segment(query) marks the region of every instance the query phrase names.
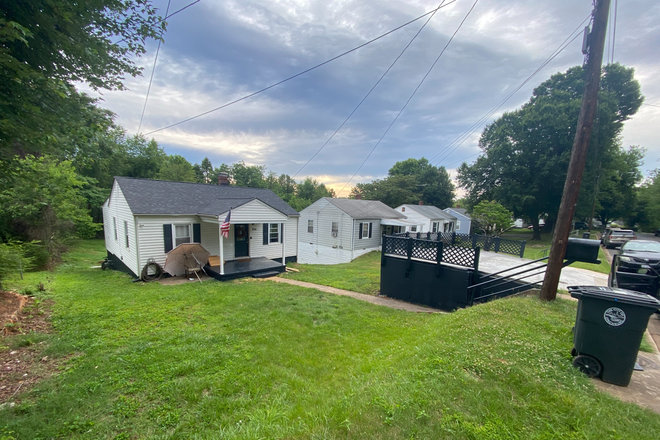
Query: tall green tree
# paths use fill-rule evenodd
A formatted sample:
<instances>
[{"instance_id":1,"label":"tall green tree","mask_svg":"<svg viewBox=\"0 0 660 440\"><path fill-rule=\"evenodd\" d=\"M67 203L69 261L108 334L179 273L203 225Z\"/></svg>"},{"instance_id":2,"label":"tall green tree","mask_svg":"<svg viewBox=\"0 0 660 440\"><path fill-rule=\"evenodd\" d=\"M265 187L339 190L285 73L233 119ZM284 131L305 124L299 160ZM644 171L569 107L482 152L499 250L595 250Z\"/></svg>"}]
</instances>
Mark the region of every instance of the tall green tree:
<instances>
[{"instance_id":1,"label":"tall green tree","mask_svg":"<svg viewBox=\"0 0 660 440\"><path fill-rule=\"evenodd\" d=\"M513 213L496 201L486 201L482 201L473 208L472 219L476 224L477 228L481 228L486 235L498 236L513 226Z\"/></svg>"},{"instance_id":2,"label":"tall green tree","mask_svg":"<svg viewBox=\"0 0 660 440\"><path fill-rule=\"evenodd\" d=\"M460 185L467 190L470 203L473 207L481 200L497 200L518 217L525 217L531 221L534 227L534 239L540 239L539 216L548 214L547 226L553 223L560 203L584 88L584 71L582 67L574 67L563 73L556 74L536 88L531 99L521 109L506 113L484 130L479 143L483 153L472 166L465 163L459 168L458 177ZM634 70L617 64L604 67L599 98L597 127L589 147L590 151L584 182L584 191L593 193L596 182L596 169L613 169L617 162L614 158L621 153L619 138L624 122L636 113L643 100L638 82L634 78Z\"/></svg>"},{"instance_id":3,"label":"tall green tree","mask_svg":"<svg viewBox=\"0 0 660 440\"><path fill-rule=\"evenodd\" d=\"M156 176L157 179L162 180L185 182L196 182L196 178L195 171L192 164L189 162L182 155L170 155L165 157Z\"/></svg>"},{"instance_id":4,"label":"tall green tree","mask_svg":"<svg viewBox=\"0 0 660 440\"><path fill-rule=\"evenodd\" d=\"M32 0L28 1L0 0L0 152L5 157L12 157L14 153L43 151L52 146L54 138L76 125L66 107L85 107L85 103L76 102L83 96L75 91L73 83L84 82L94 89L121 89L124 75L138 76L142 70L135 63L135 57L145 53L144 44L147 38L159 38L165 24L149 0L89 0L84 2L61 0Z\"/></svg>"},{"instance_id":5,"label":"tall green tree","mask_svg":"<svg viewBox=\"0 0 660 440\"><path fill-rule=\"evenodd\" d=\"M394 164L390 169L386 178L368 183L358 184L352 189L351 196L359 194L365 199L378 200L393 207L403 204L409 204L421 201L428 205L438 206L443 209L453 205L455 188L445 167L435 167L425 158L418 159L410 158Z\"/></svg>"}]
</instances>

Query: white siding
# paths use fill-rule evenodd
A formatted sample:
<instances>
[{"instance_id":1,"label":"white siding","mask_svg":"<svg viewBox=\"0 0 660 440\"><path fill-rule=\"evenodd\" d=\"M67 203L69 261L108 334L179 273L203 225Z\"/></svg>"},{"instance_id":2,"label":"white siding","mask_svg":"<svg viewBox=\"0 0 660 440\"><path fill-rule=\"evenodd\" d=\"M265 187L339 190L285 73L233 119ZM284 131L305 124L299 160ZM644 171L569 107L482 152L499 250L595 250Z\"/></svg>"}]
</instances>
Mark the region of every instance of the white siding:
<instances>
[{"instance_id":1,"label":"white siding","mask_svg":"<svg viewBox=\"0 0 660 440\"><path fill-rule=\"evenodd\" d=\"M231 217L231 223L262 223L266 222L277 223L287 222L287 216L258 200L253 200L232 210ZM223 213L220 218L224 220L226 213Z\"/></svg>"},{"instance_id":2,"label":"white siding","mask_svg":"<svg viewBox=\"0 0 660 440\"><path fill-rule=\"evenodd\" d=\"M369 219L367 220L355 220L354 239L354 258L365 253L360 251L367 251L376 250L379 248L381 241L381 232L380 219ZM366 235L360 240L360 225L365 223L371 223L372 233L371 239Z\"/></svg>"},{"instance_id":3,"label":"white siding","mask_svg":"<svg viewBox=\"0 0 660 440\"><path fill-rule=\"evenodd\" d=\"M194 216L181 216L143 215L137 217L138 229L140 265L140 271L146 264L147 260L153 258L159 265L164 266L166 258L164 237L163 224L188 224L201 223L200 217ZM202 231L202 242L204 236Z\"/></svg>"},{"instance_id":4,"label":"white siding","mask_svg":"<svg viewBox=\"0 0 660 440\"><path fill-rule=\"evenodd\" d=\"M140 272L137 259L137 243L135 230L136 227L134 218L126 200L121 190L115 181L110 196L104 205L103 210L106 249L117 257L131 270L138 276ZM128 223L129 248L125 244L124 222ZM116 221L117 233L117 241L114 237L114 232L113 217Z\"/></svg>"},{"instance_id":5,"label":"white siding","mask_svg":"<svg viewBox=\"0 0 660 440\"><path fill-rule=\"evenodd\" d=\"M264 257L271 259L277 259L282 257L282 242L263 244L263 223L250 223L250 233L249 254L251 258ZM285 252L287 257L297 256L298 248L297 244L298 238L298 217L288 219L285 223ZM267 222L270 223L280 223L282 222Z\"/></svg>"},{"instance_id":6,"label":"white siding","mask_svg":"<svg viewBox=\"0 0 660 440\"><path fill-rule=\"evenodd\" d=\"M338 208L323 198L301 211L298 228L299 238L298 261L307 264L334 264L351 261L353 225L353 219ZM332 236L332 222L338 222L337 237ZM308 219L313 221L313 233L308 233Z\"/></svg>"}]
</instances>

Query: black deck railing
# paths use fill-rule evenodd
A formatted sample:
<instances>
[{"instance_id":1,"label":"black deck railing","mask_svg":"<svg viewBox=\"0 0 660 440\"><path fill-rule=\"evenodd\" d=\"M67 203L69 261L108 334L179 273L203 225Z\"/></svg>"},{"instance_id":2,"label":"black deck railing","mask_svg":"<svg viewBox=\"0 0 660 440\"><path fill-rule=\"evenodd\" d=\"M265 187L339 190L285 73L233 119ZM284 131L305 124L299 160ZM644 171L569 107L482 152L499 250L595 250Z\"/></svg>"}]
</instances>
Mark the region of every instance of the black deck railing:
<instances>
[{"instance_id":1,"label":"black deck railing","mask_svg":"<svg viewBox=\"0 0 660 440\"><path fill-rule=\"evenodd\" d=\"M435 239L419 238L415 236L401 236L403 235L390 236L384 235L382 241L382 251L383 257L387 255L419 260L430 261L438 263L446 263L478 270L480 247L476 248L446 244L441 234L435 234Z\"/></svg>"},{"instance_id":2,"label":"black deck railing","mask_svg":"<svg viewBox=\"0 0 660 440\"><path fill-rule=\"evenodd\" d=\"M432 232L422 233L406 233L394 234L395 237L411 237L433 241L440 241L447 246L470 248L474 249L479 248L485 251L500 253L504 253L516 256L523 257L526 244L526 241L521 241L476 234L464 234L452 232L430 233Z\"/></svg>"}]
</instances>

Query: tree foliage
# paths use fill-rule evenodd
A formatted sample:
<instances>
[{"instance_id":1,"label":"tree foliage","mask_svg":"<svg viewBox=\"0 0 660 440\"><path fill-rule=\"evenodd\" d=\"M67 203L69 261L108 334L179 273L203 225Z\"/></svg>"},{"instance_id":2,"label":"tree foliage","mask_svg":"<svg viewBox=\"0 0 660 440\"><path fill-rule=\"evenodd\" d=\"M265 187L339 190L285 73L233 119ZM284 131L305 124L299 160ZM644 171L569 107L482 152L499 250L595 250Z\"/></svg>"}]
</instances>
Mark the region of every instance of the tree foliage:
<instances>
[{"instance_id":1,"label":"tree foliage","mask_svg":"<svg viewBox=\"0 0 660 440\"><path fill-rule=\"evenodd\" d=\"M574 67L563 73L556 74L536 88L531 99L518 110L506 113L484 130L479 142L483 153L473 165L462 164L458 172L459 184L467 190L470 205L474 206L481 200L497 200L519 217L525 217L534 225L534 238L540 239L539 216L548 214L546 226L553 225L561 199L584 89L584 71L582 67ZM591 208L596 184L598 169L605 176L617 167L621 160L633 162L638 152L629 153L627 160L621 149L619 138L624 122L636 112L642 102L639 84L634 78L634 70L613 63L603 69L599 97L597 125L592 136L582 192L583 212ZM605 205L601 205L603 216L607 215ZM635 182L631 179L619 183Z\"/></svg>"},{"instance_id":2,"label":"tree foliage","mask_svg":"<svg viewBox=\"0 0 660 440\"><path fill-rule=\"evenodd\" d=\"M389 171L387 178L375 180L370 183L357 184L351 191L352 196L360 194L363 199L378 200L389 206L394 207L404 204L412 204L422 201L426 204L444 208L452 206L454 198L454 186L445 167L433 167L426 158L417 159L409 158L409 159L395 163Z\"/></svg>"},{"instance_id":3,"label":"tree foliage","mask_svg":"<svg viewBox=\"0 0 660 440\"><path fill-rule=\"evenodd\" d=\"M142 71L133 60L144 52L144 44L147 38L158 38L165 25L149 0L91 0L83 2L60 0L34 0L26 1L0 0L0 153L10 158L26 149L28 153L35 153L58 143L59 138L78 128L84 129L91 121L85 120L103 111L91 107L94 101L76 91L72 84L82 82L95 89L121 89L125 74L136 76Z\"/></svg>"},{"instance_id":4,"label":"tree foliage","mask_svg":"<svg viewBox=\"0 0 660 440\"><path fill-rule=\"evenodd\" d=\"M472 221L476 223L477 228L482 229L486 235L498 236L512 227L513 223L512 219L513 213L496 201L487 201L483 200L474 207L472 215Z\"/></svg>"}]
</instances>

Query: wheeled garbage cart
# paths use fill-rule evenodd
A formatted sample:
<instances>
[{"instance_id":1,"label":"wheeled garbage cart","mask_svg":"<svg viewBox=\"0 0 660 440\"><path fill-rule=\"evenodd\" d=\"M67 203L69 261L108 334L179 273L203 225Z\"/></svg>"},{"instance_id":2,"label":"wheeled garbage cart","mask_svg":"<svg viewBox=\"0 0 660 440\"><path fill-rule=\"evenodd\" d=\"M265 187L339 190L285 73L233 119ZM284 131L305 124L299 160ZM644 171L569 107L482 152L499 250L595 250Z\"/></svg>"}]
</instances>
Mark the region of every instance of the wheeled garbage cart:
<instances>
[{"instance_id":1,"label":"wheeled garbage cart","mask_svg":"<svg viewBox=\"0 0 660 440\"><path fill-rule=\"evenodd\" d=\"M603 381L621 386L627 386L630 382L643 336L651 315L660 308L660 301L649 295L639 292L616 288L593 286L573 286L568 288L570 296L579 299L574 334L573 365L591 377L600 377Z\"/></svg>"}]
</instances>

